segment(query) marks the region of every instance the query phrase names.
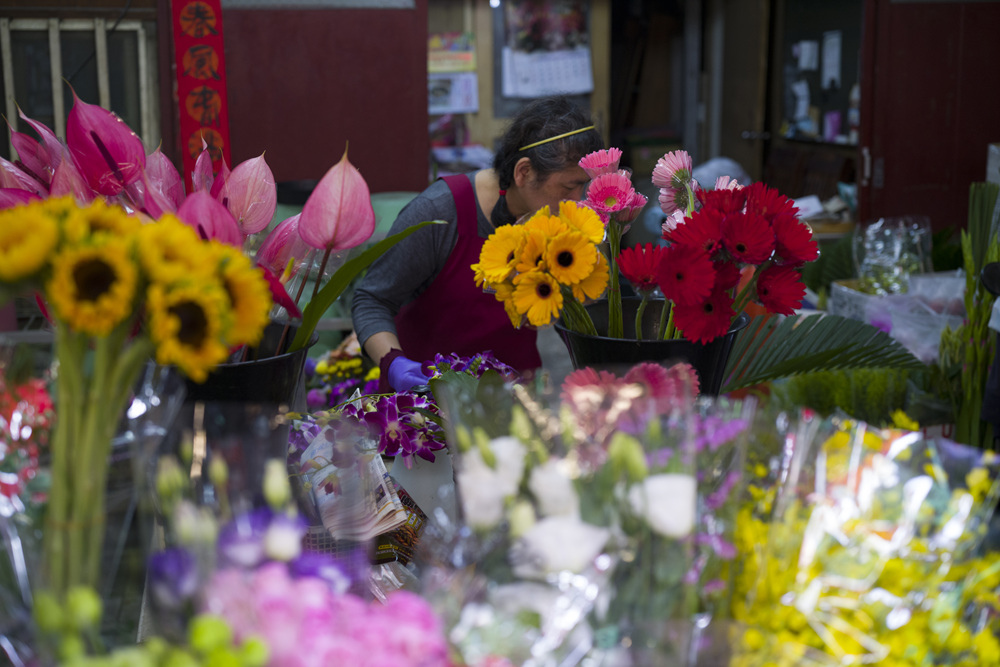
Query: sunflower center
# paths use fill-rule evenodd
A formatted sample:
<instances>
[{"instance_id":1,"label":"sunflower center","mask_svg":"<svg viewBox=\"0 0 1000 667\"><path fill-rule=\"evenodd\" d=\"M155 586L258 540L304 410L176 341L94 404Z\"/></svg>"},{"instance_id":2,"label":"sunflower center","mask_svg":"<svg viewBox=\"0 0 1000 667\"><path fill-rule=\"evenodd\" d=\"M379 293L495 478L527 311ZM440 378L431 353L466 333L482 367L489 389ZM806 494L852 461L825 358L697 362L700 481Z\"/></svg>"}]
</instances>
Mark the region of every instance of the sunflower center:
<instances>
[{"instance_id":1,"label":"sunflower center","mask_svg":"<svg viewBox=\"0 0 1000 667\"><path fill-rule=\"evenodd\" d=\"M569 251L561 251L557 256L557 262L560 266L565 268L569 267L573 264L574 258L573 253Z\"/></svg>"},{"instance_id":2,"label":"sunflower center","mask_svg":"<svg viewBox=\"0 0 1000 667\"><path fill-rule=\"evenodd\" d=\"M94 258L79 262L73 269L73 277L78 297L82 301L96 301L102 296L107 294L116 279L116 274L113 268L101 259Z\"/></svg>"},{"instance_id":3,"label":"sunflower center","mask_svg":"<svg viewBox=\"0 0 1000 667\"><path fill-rule=\"evenodd\" d=\"M552 293L552 287L547 283L539 283L536 288L536 292L540 298L548 298Z\"/></svg>"},{"instance_id":4,"label":"sunflower center","mask_svg":"<svg viewBox=\"0 0 1000 667\"><path fill-rule=\"evenodd\" d=\"M208 335L208 320L202 308L194 302L187 301L178 304L170 308L170 313L180 319L180 327L177 338L185 345L196 348L200 347Z\"/></svg>"}]
</instances>

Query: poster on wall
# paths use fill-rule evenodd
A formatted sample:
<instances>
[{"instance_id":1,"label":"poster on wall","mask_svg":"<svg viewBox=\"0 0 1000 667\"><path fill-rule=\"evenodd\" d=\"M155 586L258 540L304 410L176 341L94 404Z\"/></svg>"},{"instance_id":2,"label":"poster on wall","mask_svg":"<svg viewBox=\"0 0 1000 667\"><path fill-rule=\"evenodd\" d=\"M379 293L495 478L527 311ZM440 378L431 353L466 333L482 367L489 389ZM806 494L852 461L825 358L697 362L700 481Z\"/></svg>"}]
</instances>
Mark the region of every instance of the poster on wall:
<instances>
[{"instance_id":1,"label":"poster on wall","mask_svg":"<svg viewBox=\"0 0 1000 667\"><path fill-rule=\"evenodd\" d=\"M512 0L504 4L505 31L502 52L502 93L505 97L520 98L540 97L552 94L582 94L594 91L586 0Z\"/></svg>"},{"instance_id":2,"label":"poster on wall","mask_svg":"<svg viewBox=\"0 0 1000 667\"><path fill-rule=\"evenodd\" d=\"M191 176L197 159L204 147L209 150L216 174L224 162L231 164L229 140L228 108L223 43L222 10L219 0L172 0L173 37L176 57L176 88L185 185L192 190Z\"/></svg>"},{"instance_id":3,"label":"poster on wall","mask_svg":"<svg viewBox=\"0 0 1000 667\"><path fill-rule=\"evenodd\" d=\"M449 73L429 73L428 90L429 114L474 113L479 110L478 93L478 79L475 72L453 72Z\"/></svg>"}]
</instances>

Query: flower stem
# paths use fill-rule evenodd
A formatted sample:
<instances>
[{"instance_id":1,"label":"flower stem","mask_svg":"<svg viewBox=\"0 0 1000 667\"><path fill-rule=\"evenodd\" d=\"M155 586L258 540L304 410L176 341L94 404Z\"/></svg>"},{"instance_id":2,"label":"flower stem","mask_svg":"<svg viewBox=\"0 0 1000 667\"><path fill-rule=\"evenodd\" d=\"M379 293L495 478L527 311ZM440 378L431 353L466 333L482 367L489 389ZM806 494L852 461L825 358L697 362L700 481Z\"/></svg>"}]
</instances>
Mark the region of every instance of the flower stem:
<instances>
[{"instance_id":1,"label":"flower stem","mask_svg":"<svg viewBox=\"0 0 1000 667\"><path fill-rule=\"evenodd\" d=\"M642 340L642 323L643 315L649 300L648 294L643 294L639 307L637 309L635 319L635 336L637 341Z\"/></svg>"},{"instance_id":2,"label":"flower stem","mask_svg":"<svg viewBox=\"0 0 1000 667\"><path fill-rule=\"evenodd\" d=\"M568 328L578 333L593 335L598 335L596 328L590 315L580 302L576 298L568 288L564 288L564 299L563 314Z\"/></svg>"},{"instance_id":3,"label":"flower stem","mask_svg":"<svg viewBox=\"0 0 1000 667\"><path fill-rule=\"evenodd\" d=\"M612 220L608 225L610 276L610 283L608 293L608 338L623 338L623 320L618 261L618 256L620 252L622 229L620 225Z\"/></svg>"},{"instance_id":4,"label":"flower stem","mask_svg":"<svg viewBox=\"0 0 1000 667\"><path fill-rule=\"evenodd\" d=\"M679 337L678 332L674 324L674 304L669 301L665 303L664 312L669 308L669 315L666 324L662 326L663 340L667 340ZM661 322L663 313L661 311Z\"/></svg>"}]
</instances>

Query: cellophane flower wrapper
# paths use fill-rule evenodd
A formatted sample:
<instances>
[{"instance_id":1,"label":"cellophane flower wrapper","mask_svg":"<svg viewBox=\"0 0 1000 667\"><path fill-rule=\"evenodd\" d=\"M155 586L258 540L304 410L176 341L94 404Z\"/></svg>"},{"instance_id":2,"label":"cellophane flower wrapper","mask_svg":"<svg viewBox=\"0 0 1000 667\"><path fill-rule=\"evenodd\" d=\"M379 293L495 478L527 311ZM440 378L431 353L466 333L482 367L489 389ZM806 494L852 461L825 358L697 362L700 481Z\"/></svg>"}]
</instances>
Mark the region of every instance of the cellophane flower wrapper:
<instances>
[{"instance_id":1,"label":"cellophane flower wrapper","mask_svg":"<svg viewBox=\"0 0 1000 667\"><path fill-rule=\"evenodd\" d=\"M745 665L764 658L795 665L804 653L833 664L887 664L890 659L905 659L908 664L979 664L983 656L1000 656L994 603L998 568L996 555L982 553L980 548L1000 490L997 458L991 453L905 430L879 429L840 416L823 420L805 411L794 418L786 433L786 451L759 578L742 619L751 626L741 646Z\"/></svg>"},{"instance_id":2,"label":"cellophane flower wrapper","mask_svg":"<svg viewBox=\"0 0 1000 667\"><path fill-rule=\"evenodd\" d=\"M500 656L516 664L578 664L586 655L609 664L633 664L637 654L668 634L668 619L685 617L698 606L693 586L686 579L692 566L697 502L691 385L675 382L669 397L634 378L595 373L568 379L559 392L548 387L511 384L485 376L479 382L431 382L444 414L454 459L459 518L452 526L430 521L420 552L423 592L444 615L451 641L464 661L472 665Z\"/></svg>"}]
</instances>

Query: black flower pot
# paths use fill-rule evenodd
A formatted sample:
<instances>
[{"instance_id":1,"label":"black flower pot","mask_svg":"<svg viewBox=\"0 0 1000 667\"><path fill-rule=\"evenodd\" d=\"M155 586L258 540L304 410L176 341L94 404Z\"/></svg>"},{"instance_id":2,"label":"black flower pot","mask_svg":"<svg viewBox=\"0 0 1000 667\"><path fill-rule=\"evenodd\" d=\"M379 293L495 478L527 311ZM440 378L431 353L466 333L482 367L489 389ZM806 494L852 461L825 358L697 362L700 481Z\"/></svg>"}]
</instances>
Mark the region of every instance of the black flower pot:
<instances>
[{"instance_id":1,"label":"black flower pot","mask_svg":"<svg viewBox=\"0 0 1000 667\"><path fill-rule=\"evenodd\" d=\"M635 340L635 315L642 300L637 297L622 297L624 338L614 338L577 333L565 327L560 319L554 326L567 347L575 369L586 367L618 369L644 362L687 362L698 372L701 394L718 395L723 383L725 369L733 343L738 333L749 324L750 317L742 312L727 334L705 344L679 339L662 340L653 337L665 302L661 300L649 300L642 319L642 340ZM608 331L608 301L602 300L585 306L598 331Z\"/></svg>"}]
</instances>

